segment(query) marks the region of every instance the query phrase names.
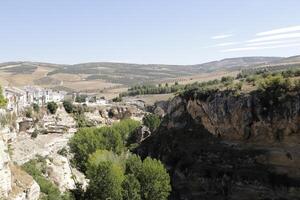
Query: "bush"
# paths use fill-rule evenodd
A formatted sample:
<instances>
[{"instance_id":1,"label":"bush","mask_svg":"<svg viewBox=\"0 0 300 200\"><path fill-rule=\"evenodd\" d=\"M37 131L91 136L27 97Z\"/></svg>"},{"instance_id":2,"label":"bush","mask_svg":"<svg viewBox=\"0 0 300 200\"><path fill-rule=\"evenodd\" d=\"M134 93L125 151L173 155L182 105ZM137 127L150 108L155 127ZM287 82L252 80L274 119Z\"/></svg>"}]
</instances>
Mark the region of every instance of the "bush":
<instances>
[{"instance_id":1,"label":"bush","mask_svg":"<svg viewBox=\"0 0 300 200\"><path fill-rule=\"evenodd\" d=\"M33 103L33 106L32 104L34 112L39 113L40 109L39 105L35 103Z\"/></svg>"},{"instance_id":2,"label":"bush","mask_svg":"<svg viewBox=\"0 0 300 200\"><path fill-rule=\"evenodd\" d=\"M143 120L143 124L149 128L151 132L155 131L159 126L161 122L160 117L158 115L152 114L148 114L144 116Z\"/></svg>"},{"instance_id":3,"label":"bush","mask_svg":"<svg viewBox=\"0 0 300 200\"><path fill-rule=\"evenodd\" d=\"M34 117L33 116L32 109L31 108L27 108L25 111L25 117L30 118Z\"/></svg>"},{"instance_id":4,"label":"bush","mask_svg":"<svg viewBox=\"0 0 300 200\"><path fill-rule=\"evenodd\" d=\"M31 134L31 138L33 139L37 137L38 135L38 130L36 128Z\"/></svg>"},{"instance_id":5,"label":"bush","mask_svg":"<svg viewBox=\"0 0 300 200\"><path fill-rule=\"evenodd\" d=\"M47 104L47 108L48 110L51 114L55 114L58 108L58 105L54 102L50 102Z\"/></svg>"},{"instance_id":6,"label":"bush","mask_svg":"<svg viewBox=\"0 0 300 200\"><path fill-rule=\"evenodd\" d=\"M78 113L74 114L74 116L73 116L75 121L76 121L78 129L79 128L92 127L95 125L93 124L89 121L87 120L84 114L76 114Z\"/></svg>"},{"instance_id":7,"label":"bush","mask_svg":"<svg viewBox=\"0 0 300 200\"><path fill-rule=\"evenodd\" d=\"M72 113L74 109L73 106L74 108L73 104L69 101L63 101L63 106L66 112L68 113Z\"/></svg>"},{"instance_id":8,"label":"bush","mask_svg":"<svg viewBox=\"0 0 300 200\"><path fill-rule=\"evenodd\" d=\"M68 153L68 150L64 147L56 152L58 153L58 154L62 156L67 157Z\"/></svg>"},{"instance_id":9,"label":"bush","mask_svg":"<svg viewBox=\"0 0 300 200\"><path fill-rule=\"evenodd\" d=\"M87 95L78 95L80 94L76 95L75 102L82 103L86 102Z\"/></svg>"},{"instance_id":10,"label":"bush","mask_svg":"<svg viewBox=\"0 0 300 200\"><path fill-rule=\"evenodd\" d=\"M235 78L230 76L226 76L221 78L221 83L222 83L226 86L231 85L229 84L233 83L234 79Z\"/></svg>"},{"instance_id":11,"label":"bush","mask_svg":"<svg viewBox=\"0 0 300 200\"><path fill-rule=\"evenodd\" d=\"M259 80L258 85L258 89L263 91L268 90L273 90L271 91L280 90L288 90L292 88L292 83L290 79L289 78L285 78L281 75L276 75L274 76L270 75L266 76L268 77Z\"/></svg>"},{"instance_id":12,"label":"bush","mask_svg":"<svg viewBox=\"0 0 300 200\"><path fill-rule=\"evenodd\" d=\"M111 100L114 102L121 102L122 101L122 97L116 97Z\"/></svg>"}]
</instances>

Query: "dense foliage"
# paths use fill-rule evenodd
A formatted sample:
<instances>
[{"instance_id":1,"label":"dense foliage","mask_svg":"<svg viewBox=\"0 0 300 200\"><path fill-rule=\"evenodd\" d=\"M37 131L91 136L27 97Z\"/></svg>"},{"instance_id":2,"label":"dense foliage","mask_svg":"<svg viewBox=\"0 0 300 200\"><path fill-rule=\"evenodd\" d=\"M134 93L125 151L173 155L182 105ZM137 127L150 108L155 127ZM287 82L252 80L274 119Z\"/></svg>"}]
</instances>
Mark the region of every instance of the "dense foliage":
<instances>
[{"instance_id":1,"label":"dense foliage","mask_svg":"<svg viewBox=\"0 0 300 200\"><path fill-rule=\"evenodd\" d=\"M143 119L143 124L149 128L151 132L155 131L159 126L161 122L161 120L159 116L155 114L150 114L152 113L145 115Z\"/></svg>"},{"instance_id":2,"label":"dense foliage","mask_svg":"<svg viewBox=\"0 0 300 200\"><path fill-rule=\"evenodd\" d=\"M115 124L110 127L106 127L96 128L95 127L79 129L77 133L71 139L69 143L71 150L74 154L74 163L80 170L85 171L86 167L85 165L88 159L89 155L93 153L98 149L103 149L112 150L113 152L120 153L124 150L127 145L127 140L130 136L140 125L140 123L131 119L127 119Z\"/></svg>"},{"instance_id":3,"label":"dense foliage","mask_svg":"<svg viewBox=\"0 0 300 200\"><path fill-rule=\"evenodd\" d=\"M167 199L171 190L170 183L170 178L166 170L159 160L147 158L143 161L137 156L133 155L117 155L112 152L106 151L98 150L89 157L87 168L87 177L91 179L90 184L87 190L87 194L88 199L95 200L113 199L122 200L156 200L158 199L163 200Z\"/></svg>"},{"instance_id":4,"label":"dense foliage","mask_svg":"<svg viewBox=\"0 0 300 200\"><path fill-rule=\"evenodd\" d=\"M156 85L140 85L134 86L128 89L128 91L120 94L121 97L126 96L132 96L148 94L164 94L178 92L181 88L182 90L183 86L178 84L178 82L177 81L174 85L170 86L166 83L165 86L160 85L162 84Z\"/></svg>"},{"instance_id":5,"label":"dense foliage","mask_svg":"<svg viewBox=\"0 0 300 200\"><path fill-rule=\"evenodd\" d=\"M134 134L140 123L130 119L126 119L114 124L110 127L94 128L83 128L78 131L69 142L70 149L74 156L73 162L81 171L85 173L90 182L86 191L83 195L79 195L80 199L99 200L113 199L116 200L155 200L159 199L163 200L167 199L171 191L170 178L166 170L160 161L150 158L146 158L143 162L139 157L128 152L128 148L130 144L129 138Z\"/></svg>"},{"instance_id":6,"label":"dense foliage","mask_svg":"<svg viewBox=\"0 0 300 200\"><path fill-rule=\"evenodd\" d=\"M47 102L47 107L48 111L52 114L55 114L58 108L58 107L57 103L53 102L49 102L48 104Z\"/></svg>"}]
</instances>

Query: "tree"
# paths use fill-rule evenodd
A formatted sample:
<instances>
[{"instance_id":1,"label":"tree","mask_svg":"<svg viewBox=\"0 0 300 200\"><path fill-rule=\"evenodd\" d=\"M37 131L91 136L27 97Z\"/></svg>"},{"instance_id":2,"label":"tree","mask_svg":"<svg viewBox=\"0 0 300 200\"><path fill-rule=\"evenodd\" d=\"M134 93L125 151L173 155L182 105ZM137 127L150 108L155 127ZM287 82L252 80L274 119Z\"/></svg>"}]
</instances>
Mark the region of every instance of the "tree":
<instances>
[{"instance_id":1,"label":"tree","mask_svg":"<svg viewBox=\"0 0 300 200\"><path fill-rule=\"evenodd\" d=\"M149 128L151 132L156 130L159 126L161 122L160 117L158 115L154 114L148 114L144 116L143 120L143 124Z\"/></svg>"},{"instance_id":2,"label":"tree","mask_svg":"<svg viewBox=\"0 0 300 200\"><path fill-rule=\"evenodd\" d=\"M160 161L147 157L143 162L142 168L140 174L137 175L139 181L141 186L141 189L142 199L147 200L156 200L158 199L163 200L167 200L171 190L170 182L170 178L169 175L164 167Z\"/></svg>"},{"instance_id":3,"label":"tree","mask_svg":"<svg viewBox=\"0 0 300 200\"><path fill-rule=\"evenodd\" d=\"M122 169L117 165L109 161L101 162L97 163L93 163L93 160L89 160L88 165L87 172L87 176L90 180L89 185L87 189L87 199L96 200L107 200L109 199L114 200L122 200L122 183L124 179L124 175Z\"/></svg>"},{"instance_id":4,"label":"tree","mask_svg":"<svg viewBox=\"0 0 300 200\"><path fill-rule=\"evenodd\" d=\"M83 172L85 172L86 168L86 163L88 159L89 155L96 151L96 149L105 149L105 145L103 140L103 136L100 134L95 133L94 128L82 128L77 131L77 133L70 139L69 144L71 152L75 155L73 161L75 165L76 166Z\"/></svg>"},{"instance_id":5,"label":"tree","mask_svg":"<svg viewBox=\"0 0 300 200\"><path fill-rule=\"evenodd\" d=\"M72 113L74 109L73 107L74 107L72 103L69 101L63 101L63 105L66 112L68 113Z\"/></svg>"},{"instance_id":6,"label":"tree","mask_svg":"<svg viewBox=\"0 0 300 200\"><path fill-rule=\"evenodd\" d=\"M48 110L51 114L55 114L58 108L58 105L54 102L50 102L47 104L47 108Z\"/></svg>"},{"instance_id":7,"label":"tree","mask_svg":"<svg viewBox=\"0 0 300 200\"><path fill-rule=\"evenodd\" d=\"M132 174L130 174L125 176L125 179L122 184L122 188L123 200L141 200L141 187L139 182L136 177Z\"/></svg>"},{"instance_id":8,"label":"tree","mask_svg":"<svg viewBox=\"0 0 300 200\"><path fill-rule=\"evenodd\" d=\"M2 88L0 85L0 108L5 108L7 104L7 99L4 97Z\"/></svg>"}]
</instances>

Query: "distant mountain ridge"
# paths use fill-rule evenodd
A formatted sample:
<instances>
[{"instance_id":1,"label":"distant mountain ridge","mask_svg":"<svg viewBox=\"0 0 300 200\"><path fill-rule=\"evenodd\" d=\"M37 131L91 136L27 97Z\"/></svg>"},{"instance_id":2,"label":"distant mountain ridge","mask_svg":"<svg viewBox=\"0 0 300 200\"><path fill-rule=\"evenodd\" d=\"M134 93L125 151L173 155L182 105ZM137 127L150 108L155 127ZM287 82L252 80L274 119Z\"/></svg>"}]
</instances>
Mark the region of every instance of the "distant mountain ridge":
<instances>
[{"instance_id":1,"label":"distant mountain ridge","mask_svg":"<svg viewBox=\"0 0 300 200\"><path fill-rule=\"evenodd\" d=\"M14 85L35 84L48 87L60 86L73 88L77 88L75 83L81 82L85 85L82 88L88 89L90 84L101 84L105 83L105 88L114 87L121 84L126 86L135 84L150 83L155 83L159 81L168 80L183 77L193 76L199 74L223 71L231 72L246 69L256 68L260 66L280 65L286 63L300 64L300 56L294 56L292 57L245 57L229 58L200 64L188 65L147 64L122 63L108 62L100 62L82 63L70 65L66 64L59 64L40 62L35 62L25 61L0 63L0 81Z\"/></svg>"}]
</instances>

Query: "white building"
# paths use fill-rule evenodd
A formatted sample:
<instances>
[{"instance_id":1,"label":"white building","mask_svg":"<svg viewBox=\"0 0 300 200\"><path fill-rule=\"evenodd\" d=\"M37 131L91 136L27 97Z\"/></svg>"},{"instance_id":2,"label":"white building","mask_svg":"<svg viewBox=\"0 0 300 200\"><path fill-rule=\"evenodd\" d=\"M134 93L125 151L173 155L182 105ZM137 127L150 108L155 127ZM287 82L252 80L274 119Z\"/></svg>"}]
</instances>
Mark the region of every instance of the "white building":
<instances>
[{"instance_id":1,"label":"white building","mask_svg":"<svg viewBox=\"0 0 300 200\"><path fill-rule=\"evenodd\" d=\"M36 103L40 105L45 104L52 101L55 102L59 102L63 100L65 95L66 95L66 92L62 91L54 91L51 89L45 89L37 87L31 86L27 86L23 89L27 92L26 93L28 104Z\"/></svg>"},{"instance_id":2,"label":"white building","mask_svg":"<svg viewBox=\"0 0 300 200\"><path fill-rule=\"evenodd\" d=\"M25 106L27 106L27 102L26 93L25 91L15 87L5 87L3 92L6 99L8 100L7 105L7 109L11 111L17 112L17 113L24 109Z\"/></svg>"},{"instance_id":3,"label":"white building","mask_svg":"<svg viewBox=\"0 0 300 200\"><path fill-rule=\"evenodd\" d=\"M18 113L23 110L26 106L29 106L33 104L33 103L37 103L38 105L42 105L52 101L57 102L63 101L65 94L66 96L66 92L62 91L54 91L50 89L45 89L37 87L29 86L27 86L22 89L14 87L5 87L3 91L4 97L8 100L7 105L7 109L14 112Z\"/></svg>"}]
</instances>

